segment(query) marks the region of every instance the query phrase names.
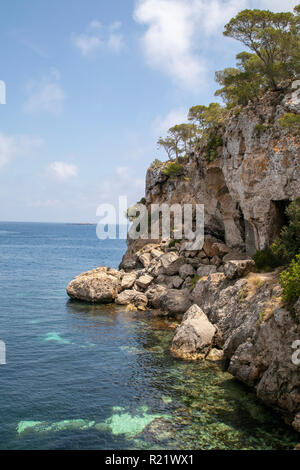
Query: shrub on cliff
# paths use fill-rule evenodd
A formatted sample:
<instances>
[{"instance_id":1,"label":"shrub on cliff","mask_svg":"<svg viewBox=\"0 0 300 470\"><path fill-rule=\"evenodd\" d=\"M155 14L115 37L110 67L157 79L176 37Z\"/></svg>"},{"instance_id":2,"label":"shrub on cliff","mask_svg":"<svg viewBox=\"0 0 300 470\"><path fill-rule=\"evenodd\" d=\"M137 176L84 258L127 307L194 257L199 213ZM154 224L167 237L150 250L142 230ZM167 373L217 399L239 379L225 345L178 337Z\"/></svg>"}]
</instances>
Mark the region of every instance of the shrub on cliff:
<instances>
[{"instance_id":1,"label":"shrub on cliff","mask_svg":"<svg viewBox=\"0 0 300 470\"><path fill-rule=\"evenodd\" d=\"M280 278L280 283L283 289L283 293L282 296L284 301L289 305L293 305L297 301L300 296L300 253L291 263L287 270L283 271Z\"/></svg>"},{"instance_id":2,"label":"shrub on cliff","mask_svg":"<svg viewBox=\"0 0 300 470\"><path fill-rule=\"evenodd\" d=\"M256 253L253 257L254 262L255 260L256 267L258 271L270 272L277 268L277 267L282 266L282 260L273 252L271 248L266 248L268 249L257 251Z\"/></svg>"},{"instance_id":3,"label":"shrub on cliff","mask_svg":"<svg viewBox=\"0 0 300 470\"><path fill-rule=\"evenodd\" d=\"M182 175L183 171L183 165L176 162L172 162L167 165L167 167L163 170L163 174L164 174L170 178L174 178L174 177Z\"/></svg>"},{"instance_id":4,"label":"shrub on cliff","mask_svg":"<svg viewBox=\"0 0 300 470\"><path fill-rule=\"evenodd\" d=\"M295 132L299 132L300 130L300 115L293 113L286 113L279 121L280 125L284 128L288 129Z\"/></svg>"},{"instance_id":5,"label":"shrub on cliff","mask_svg":"<svg viewBox=\"0 0 300 470\"><path fill-rule=\"evenodd\" d=\"M205 157L208 162L212 162L213 160L219 156L219 151L222 149L223 145L223 141L222 137L217 135L213 133L211 133L208 138L207 141L206 145L204 147Z\"/></svg>"},{"instance_id":6,"label":"shrub on cliff","mask_svg":"<svg viewBox=\"0 0 300 470\"><path fill-rule=\"evenodd\" d=\"M290 204L286 210L286 214L289 218L289 222L287 226L283 227L279 238L275 241L271 247L276 256L282 259L285 264L288 264L294 257L300 253L300 196Z\"/></svg>"}]
</instances>

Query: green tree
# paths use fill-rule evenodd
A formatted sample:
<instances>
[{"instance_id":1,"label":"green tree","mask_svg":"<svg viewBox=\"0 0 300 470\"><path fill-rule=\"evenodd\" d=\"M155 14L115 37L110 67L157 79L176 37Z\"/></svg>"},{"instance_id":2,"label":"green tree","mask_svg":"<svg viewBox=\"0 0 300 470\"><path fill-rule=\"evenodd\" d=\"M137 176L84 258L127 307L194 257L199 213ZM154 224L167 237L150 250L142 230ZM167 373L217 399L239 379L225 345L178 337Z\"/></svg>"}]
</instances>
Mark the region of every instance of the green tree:
<instances>
[{"instance_id":1,"label":"green tree","mask_svg":"<svg viewBox=\"0 0 300 470\"><path fill-rule=\"evenodd\" d=\"M300 197L299 197L289 205L286 211L286 213L289 219L289 224L282 229L280 236L273 244L271 248L274 253L283 260L284 263L289 263L296 255L300 254Z\"/></svg>"},{"instance_id":2,"label":"green tree","mask_svg":"<svg viewBox=\"0 0 300 470\"><path fill-rule=\"evenodd\" d=\"M158 142L158 146L163 148L167 153L169 159L178 159L182 153L187 153L190 149L193 143L197 130L195 124L179 124L174 126L169 129L167 137L165 139L159 138Z\"/></svg>"},{"instance_id":3,"label":"green tree","mask_svg":"<svg viewBox=\"0 0 300 470\"><path fill-rule=\"evenodd\" d=\"M197 127L197 132L203 133L219 125L222 121L224 113L224 108L218 103L210 103L209 106L198 105L190 108L188 115L188 120L193 122Z\"/></svg>"},{"instance_id":4,"label":"green tree","mask_svg":"<svg viewBox=\"0 0 300 470\"><path fill-rule=\"evenodd\" d=\"M288 268L288 269L282 272L280 278L280 283L283 289L283 293L282 295L283 299L288 305L292 306L297 301L300 296L300 253L291 263Z\"/></svg>"},{"instance_id":5,"label":"green tree","mask_svg":"<svg viewBox=\"0 0 300 470\"><path fill-rule=\"evenodd\" d=\"M295 14L290 12L276 13L266 10L245 10L241 12L225 26L224 35L239 40L255 54L259 60L262 75L267 78L270 86L275 90L279 89L279 84L282 79L292 76L299 72L300 67L299 14L300 5L295 8Z\"/></svg>"},{"instance_id":6,"label":"green tree","mask_svg":"<svg viewBox=\"0 0 300 470\"><path fill-rule=\"evenodd\" d=\"M161 137L159 138L157 143L159 148L160 147L162 148L166 151L169 160L173 159L174 155L177 158L180 152L178 148L178 146L176 142L171 136L168 137L164 139Z\"/></svg>"},{"instance_id":7,"label":"green tree","mask_svg":"<svg viewBox=\"0 0 300 470\"><path fill-rule=\"evenodd\" d=\"M216 80L222 88L215 93L216 96L221 96L225 102L227 102L228 107L239 105L247 105L248 101L253 99L257 96L261 89L267 86L267 82L261 72L261 65L257 55L246 52L242 52L236 56L237 60L237 68L227 68L221 71L216 72L215 77Z\"/></svg>"}]
</instances>

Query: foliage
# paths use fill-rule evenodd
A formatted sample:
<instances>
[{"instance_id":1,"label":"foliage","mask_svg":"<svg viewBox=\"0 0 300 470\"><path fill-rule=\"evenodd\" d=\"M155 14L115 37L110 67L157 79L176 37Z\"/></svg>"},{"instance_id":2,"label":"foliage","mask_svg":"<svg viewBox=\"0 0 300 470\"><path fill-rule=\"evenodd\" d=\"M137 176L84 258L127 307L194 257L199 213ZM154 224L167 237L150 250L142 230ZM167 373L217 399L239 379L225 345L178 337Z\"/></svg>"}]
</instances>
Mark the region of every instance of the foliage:
<instances>
[{"instance_id":1,"label":"foliage","mask_svg":"<svg viewBox=\"0 0 300 470\"><path fill-rule=\"evenodd\" d=\"M283 299L287 304L292 305L297 301L300 296L300 254L298 254L294 260L293 259L287 270L283 271L280 278L280 283L283 289L283 293L282 295Z\"/></svg>"},{"instance_id":2,"label":"foliage","mask_svg":"<svg viewBox=\"0 0 300 470\"><path fill-rule=\"evenodd\" d=\"M215 94L224 100L226 108L217 103L211 103L207 106L201 105L194 106L189 110L188 117L189 123L179 124L169 128L166 138L160 137L158 141L158 146L166 151L169 160L176 160L176 163L185 163L182 159L194 148L204 151L205 156L208 161L214 160L219 154L219 150L223 145L220 133L229 109L233 108L232 113L238 114L242 108L250 102L254 102L266 89L279 90L286 78L288 87L291 79L300 73L300 4L292 12L274 13L268 10L243 10L225 25L224 35L237 40L247 47L249 51L243 51L236 55L236 67L232 67L216 72L216 80L220 87ZM298 131L300 127L300 116L290 113L280 120L282 126ZM262 122L255 127L254 131L259 138L267 129Z\"/></svg>"},{"instance_id":3,"label":"foliage","mask_svg":"<svg viewBox=\"0 0 300 470\"><path fill-rule=\"evenodd\" d=\"M222 88L216 92L216 96L221 96L229 108L239 105L243 106L247 105L249 101L254 99L266 85L266 82L262 78L259 72L259 66L257 57L253 54L242 52L236 56L237 60L237 68L227 68L221 71L216 72L215 77L216 80Z\"/></svg>"},{"instance_id":4,"label":"foliage","mask_svg":"<svg viewBox=\"0 0 300 470\"><path fill-rule=\"evenodd\" d=\"M267 126L266 126L262 124L257 124L254 128L254 133L257 137L261 137L267 130L268 129Z\"/></svg>"},{"instance_id":5,"label":"foliage","mask_svg":"<svg viewBox=\"0 0 300 470\"><path fill-rule=\"evenodd\" d=\"M242 11L225 26L224 35L238 40L251 50L252 53L259 59L256 64L260 66L260 72L262 76L266 78L270 86L274 89L278 89L278 85L281 80L299 72L300 57L299 40L299 19L298 10L295 10L295 14L290 12L276 13L266 10L259 10L255 9Z\"/></svg>"},{"instance_id":6,"label":"foliage","mask_svg":"<svg viewBox=\"0 0 300 470\"><path fill-rule=\"evenodd\" d=\"M255 260L256 267L258 271L270 272L282 265L282 260L273 252L271 248L267 248L267 249L259 251L258 250L254 256L253 257L254 262Z\"/></svg>"},{"instance_id":7,"label":"foliage","mask_svg":"<svg viewBox=\"0 0 300 470\"><path fill-rule=\"evenodd\" d=\"M282 229L280 236L273 244L271 248L275 255L282 259L284 263L288 264L294 257L300 253L300 196L290 204L286 210L286 214L289 219L289 224Z\"/></svg>"},{"instance_id":8,"label":"foliage","mask_svg":"<svg viewBox=\"0 0 300 470\"><path fill-rule=\"evenodd\" d=\"M293 131L300 131L300 115L293 113L288 113L279 120L280 125L284 128L286 128Z\"/></svg>"},{"instance_id":9,"label":"foliage","mask_svg":"<svg viewBox=\"0 0 300 470\"><path fill-rule=\"evenodd\" d=\"M167 137L164 140L161 136L157 143L159 147L161 147L165 150L167 154L169 159L178 158L184 153L186 154L190 149L194 138L196 134L196 126L193 124L179 124L174 126L169 129Z\"/></svg>"},{"instance_id":10,"label":"foliage","mask_svg":"<svg viewBox=\"0 0 300 470\"><path fill-rule=\"evenodd\" d=\"M213 133L211 133L208 138L206 144L204 148L205 153L205 157L208 162L212 161L219 156L219 152L218 154L219 149L223 146L223 141L222 137L217 135Z\"/></svg>"},{"instance_id":11,"label":"foliage","mask_svg":"<svg viewBox=\"0 0 300 470\"><path fill-rule=\"evenodd\" d=\"M176 244L181 242L181 240L176 239L172 240L169 244L169 248L171 248L175 247Z\"/></svg>"},{"instance_id":12,"label":"foliage","mask_svg":"<svg viewBox=\"0 0 300 470\"><path fill-rule=\"evenodd\" d=\"M190 283L189 290L192 291L195 289L196 285L200 279L201 279L199 275L195 275L191 280Z\"/></svg>"},{"instance_id":13,"label":"foliage","mask_svg":"<svg viewBox=\"0 0 300 470\"><path fill-rule=\"evenodd\" d=\"M169 178L173 178L182 174L184 167L183 169L183 165L176 162L169 162L167 166L163 171L163 174L169 177Z\"/></svg>"},{"instance_id":14,"label":"foliage","mask_svg":"<svg viewBox=\"0 0 300 470\"><path fill-rule=\"evenodd\" d=\"M218 103L210 103L209 106L198 105L190 108L188 115L188 120L193 122L197 127L201 133L208 131L216 127L221 123L224 116L224 108Z\"/></svg>"},{"instance_id":15,"label":"foliage","mask_svg":"<svg viewBox=\"0 0 300 470\"><path fill-rule=\"evenodd\" d=\"M150 169L158 168L162 166L163 165L163 161L162 163L159 159L155 159L150 166Z\"/></svg>"},{"instance_id":16,"label":"foliage","mask_svg":"<svg viewBox=\"0 0 300 470\"><path fill-rule=\"evenodd\" d=\"M243 52L237 55L237 68L228 68L216 73L216 80L222 87L215 95L222 96L229 107L239 104L244 105L255 98L260 91L269 88L276 90L280 89L280 84L284 79L295 77L300 71L300 4L292 12L276 13L266 10L245 10L239 13L236 17L231 19L225 27L224 35L235 39L243 43L251 52Z\"/></svg>"}]
</instances>

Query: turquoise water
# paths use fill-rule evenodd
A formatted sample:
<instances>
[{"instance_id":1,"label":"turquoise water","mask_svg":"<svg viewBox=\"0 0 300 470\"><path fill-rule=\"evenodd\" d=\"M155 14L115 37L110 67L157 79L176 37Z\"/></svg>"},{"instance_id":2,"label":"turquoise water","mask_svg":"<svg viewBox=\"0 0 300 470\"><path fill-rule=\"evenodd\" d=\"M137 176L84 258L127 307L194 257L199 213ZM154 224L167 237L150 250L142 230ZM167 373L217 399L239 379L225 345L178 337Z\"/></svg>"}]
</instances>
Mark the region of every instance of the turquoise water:
<instances>
[{"instance_id":1,"label":"turquoise water","mask_svg":"<svg viewBox=\"0 0 300 470\"><path fill-rule=\"evenodd\" d=\"M211 363L187 363L171 357L168 351L174 325L142 313L127 313L121 308L109 306L93 306L69 301L64 289L67 283L80 272L102 265L118 266L125 248L125 241L100 241L96 239L95 227L57 224L34 224L0 223L0 340L5 341L7 350L7 365L0 365L0 449L7 449L287 449L294 448L299 438L275 414L259 403L252 392Z\"/></svg>"}]
</instances>

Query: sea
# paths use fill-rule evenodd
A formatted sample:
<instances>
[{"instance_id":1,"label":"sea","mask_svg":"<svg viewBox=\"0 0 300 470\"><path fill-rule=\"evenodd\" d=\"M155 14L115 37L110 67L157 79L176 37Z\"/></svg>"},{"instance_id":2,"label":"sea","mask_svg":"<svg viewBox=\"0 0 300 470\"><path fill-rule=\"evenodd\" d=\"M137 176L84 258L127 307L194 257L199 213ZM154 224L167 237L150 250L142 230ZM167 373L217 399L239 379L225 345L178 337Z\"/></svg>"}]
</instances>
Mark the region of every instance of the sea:
<instances>
[{"instance_id":1,"label":"sea","mask_svg":"<svg viewBox=\"0 0 300 470\"><path fill-rule=\"evenodd\" d=\"M176 327L175 321L155 317L149 312L127 312L124 308L113 305L93 305L69 300L65 288L76 275L99 266L118 267L126 247L125 240L98 240L95 225L0 222L0 340L3 351L0 367L0 449L100 449L104 450L241 449L293 449L298 442L298 435L283 423L282 419L260 402L253 391L237 381L217 364L210 362L188 362L172 357L169 351L170 343Z\"/></svg>"}]
</instances>

